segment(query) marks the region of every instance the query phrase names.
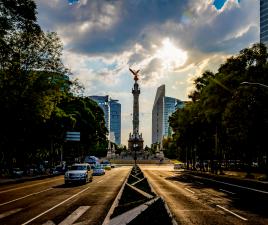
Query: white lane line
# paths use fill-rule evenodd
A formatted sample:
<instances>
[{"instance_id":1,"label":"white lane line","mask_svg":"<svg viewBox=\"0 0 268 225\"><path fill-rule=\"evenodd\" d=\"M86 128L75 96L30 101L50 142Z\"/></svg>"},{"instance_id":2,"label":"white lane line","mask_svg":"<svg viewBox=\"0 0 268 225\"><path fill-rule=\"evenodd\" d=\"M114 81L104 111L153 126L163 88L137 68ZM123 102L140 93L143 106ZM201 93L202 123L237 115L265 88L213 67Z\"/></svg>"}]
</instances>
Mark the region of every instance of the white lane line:
<instances>
[{"instance_id":1,"label":"white lane line","mask_svg":"<svg viewBox=\"0 0 268 225\"><path fill-rule=\"evenodd\" d=\"M215 205L218 207L224 210L225 211L226 211L239 218L245 221L247 221L247 219L229 210L219 205Z\"/></svg>"},{"instance_id":2,"label":"white lane line","mask_svg":"<svg viewBox=\"0 0 268 225\"><path fill-rule=\"evenodd\" d=\"M11 210L7 212L0 214L0 219L4 218L5 217L9 216L18 212L22 210L22 208L18 208L18 209Z\"/></svg>"},{"instance_id":3,"label":"white lane line","mask_svg":"<svg viewBox=\"0 0 268 225\"><path fill-rule=\"evenodd\" d=\"M16 199L3 203L0 204L0 206L8 204L22 199L26 198L30 196L36 195L43 192L53 189L54 188L48 188L50 189L46 189L42 191L30 194Z\"/></svg>"},{"instance_id":4,"label":"white lane line","mask_svg":"<svg viewBox=\"0 0 268 225\"><path fill-rule=\"evenodd\" d=\"M29 220L22 224L23 225L29 224L31 222L36 219L52 210L68 201L82 193L92 187L90 186L88 187L83 190L72 196L60 203L49 209L33 218Z\"/></svg>"},{"instance_id":5,"label":"white lane line","mask_svg":"<svg viewBox=\"0 0 268 225\"><path fill-rule=\"evenodd\" d=\"M101 180L96 183L100 183L104 180Z\"/></svg>"},{"instance_id":6,"label":"white lane line","mask_svg":"<svg viewBox=\"0 0 268 225\"><path fill-rule=\"evenodd\" d=\"M208 178L202 177L202 179L208 180L219 183L235 187L238 187L244 189L253 191L258 192L265 194L268 194L268 192L266 191L264 191L252 188L242 186L228 183L220 181L215 180ZM196 176L192 175L194 177L198 177Z\"/></svg>"},{"instance_id":7,"label":"white lane line","mask_svg":"<svg viewBox=\"0 0 268 225\"><path fill-rule=\"evenodd\" d=\"M227 193L232 194L236 194L236 193L229 191L228 191L224 189L218 189L220 190Z\"/></svg>"},{"instance_id":8,"label":"white lane line","mask_svg":"<svg viewBox=\"0 0 268 225\"><path fill-rule=\"evenodd\" d=\"M195 192L187 188L184 189L192 193L193 195Z\"/></svg>"},{"instance_id":9,"label":"white lane line","mask_svg":"<svg viewBox=\"0 0 268 225\"><path fill-rule=\"evenodd\" d=\"M91 207L89 206L81 206L77 209L63 221L58 225L71 225L83 214Z\"/></svg>"},{"instance_id":10,"label":"white lane line","mask_svg":"<svg viewBox=\"0 0 268 225\"><path fill-rule=\"evenodd\" d=\"M30 187L40 185L41 184L53 182L59 180L63 180L63 178L59 178L61 179L49 180L51 181L42 182L30 185L28 185L20 187L10 189L2 191L0 191L0 194L12 191L21 189Z\"/></svg>"}]
</instances>

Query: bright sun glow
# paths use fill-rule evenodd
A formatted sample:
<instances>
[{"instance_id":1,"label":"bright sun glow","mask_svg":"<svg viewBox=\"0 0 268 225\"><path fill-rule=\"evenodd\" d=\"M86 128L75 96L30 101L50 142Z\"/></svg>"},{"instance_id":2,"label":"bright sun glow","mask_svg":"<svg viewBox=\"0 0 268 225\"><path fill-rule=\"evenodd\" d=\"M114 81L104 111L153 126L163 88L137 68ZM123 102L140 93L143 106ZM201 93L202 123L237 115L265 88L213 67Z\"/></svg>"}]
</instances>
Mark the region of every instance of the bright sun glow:
<instances>
[{"instance_id":1,"label":"bright sun glow","mask_svg":"<svg viewBox=\"0 0 268 225\"><path fill-rule=\"evenodd\" d=\"M167 38L162 41L162 47L157 51L156 56L160 59L162 60L162 64L165 70L170 70L170 71L175 69L181 66L186 62L187 58L187 52L177 48L170 40L171 39Z\"/></svg>"}]
</instances>

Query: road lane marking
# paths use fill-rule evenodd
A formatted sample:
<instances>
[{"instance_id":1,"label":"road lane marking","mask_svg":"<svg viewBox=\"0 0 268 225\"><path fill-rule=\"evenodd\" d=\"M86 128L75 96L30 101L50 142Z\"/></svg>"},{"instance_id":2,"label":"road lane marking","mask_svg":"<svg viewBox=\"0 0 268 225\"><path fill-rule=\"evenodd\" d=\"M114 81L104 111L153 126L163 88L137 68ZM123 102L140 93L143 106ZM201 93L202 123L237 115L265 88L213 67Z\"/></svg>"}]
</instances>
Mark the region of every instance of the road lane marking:
<instances>
[{"instance_id":1,"label":"road lane marking","mask_svg":"<svg viewBox=\"0 0 268 225\"><path fill-rule=\"evenodd\" d=\"M219 205L215 205L218 207L224 210L225 211L226 211L239 218L245 221L249 220L245 218L227 209Z\"/></svg>"},{"instance_id":2,"label":"road lane marking","mask_svg":"<svg viewBox=\"0 0 268 225\"><path fill-rule=\"evenodd\" d=\"M202 177L202 179L204 179L219 183L224 184L231 186L238 187L240 188L249 190L262 193L264 194L268 194L268 192L266 191L264 191L252 188L242 186L228 183L220 181L215 180L208 178ZM191 175L191 176L200 178L197 176Z\"/></svg>"},{"instance_id":3,"label":"road lane marking","mask_svg":"<svg viewBox=\"0 0 268 225\"><path fill-rule=\"evenodd\" d=\"M220 190L227 193L232 194L236 194L236 193L222 189L218 189Z\"/></svg>"},{"instance_id":4,"label":"road lane marking","mask_svg":"<svg viewBox=\"0 0 268 225\"><path fill-rule=\"evenodd\" d=\"M30 194L16 199L3 203L0 204L0 206L4 205L17 201L31 196L36 195L43 192L53 189L54 188L48 188L50 189L46 189L42 191Z\"/></svg>"},{"instance_id":5,"label":"road lane marking","mask_svg":"<svg viewBox=\"0 0 268 225\"><path fill-rule=\"evenodd\" d=\"M41 184L53 182L59 180L63 180L63 178L59 178L61 179L49 180L51 181L42 182L30 185L28 185L20 187L10 189L2 191L0 191L0 194L12 191L21 189L30 187L40 185Z\"/></svg>"},{"instance_id":6,"label":"road lane marking","mask_svg":"<svg viewBox=\"0 0 268 225\"><path fill-rule=\"evenodd\" d=\"M90 208L90 206L81 206L77 209L63 221L58 225L69 225L73 224L76 220Z\"/></svg>"},{"instance_id":7,"label":"road lane marking","mask_svg":"<svg viewBox=\"0 0 268 225\"><path fill-rule=\"evenodd\" d=\"M68 201L75 197L84 192L90 188L92 187L90 186L86 188L76 194L72 196L60 203L56 205L42 213L41 213L35 217L29 220L22 224L23 225L29 224L29 223L38 218L54 209Z\"/></svg>"},{"instance_id":8,"label":"road lane marking","mask_svg":"<svg viewBox=\"0 0 268 225\"><path fill-rule=\"evenodd\" d=\"M18 209L11 210L7 212L0 214L0 219L4 218L5 217L9 216L18 212L22 210L22 208L18 208Z\"/></svg>"},{"instance_id":9,"label":"road lane marking","mask_svg":"<svg viewBox=\"0 0 268 225\"><path fill-rule=\"evenodd\" d=\"M193 195L195 192L187 188L184 189L192 193Z\"/></svg>"},{"instance_id":10,"label":"road lane marking","mask_svg":"<svg viewBox=\"0 0 268 225\"><path fill-rule=\"evenodd\" d=\"M104 180L101 180L96 183L100 183Z\"/></svg>"}]
</instances>

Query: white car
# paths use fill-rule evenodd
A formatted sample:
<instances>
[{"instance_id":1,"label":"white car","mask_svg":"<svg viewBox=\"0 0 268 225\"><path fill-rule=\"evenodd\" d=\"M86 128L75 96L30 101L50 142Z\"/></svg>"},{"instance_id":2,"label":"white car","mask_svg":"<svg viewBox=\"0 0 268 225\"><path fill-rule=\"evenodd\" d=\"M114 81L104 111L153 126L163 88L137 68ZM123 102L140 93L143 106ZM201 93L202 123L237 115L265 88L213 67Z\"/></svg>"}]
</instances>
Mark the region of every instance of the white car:
<instances>
[{"instance_id":1,"label":"white car","mask_svg":"<svg viewBox=\"0 0 268 225\"><path fill-rule=\"evenodd\" d=\"M70 168L65 174L64 178L65 182L65 184L72 183L86 183L93 180L93 171L88 163L83 163L81 164L73 164Z\"/></svg>"}]
</instances>

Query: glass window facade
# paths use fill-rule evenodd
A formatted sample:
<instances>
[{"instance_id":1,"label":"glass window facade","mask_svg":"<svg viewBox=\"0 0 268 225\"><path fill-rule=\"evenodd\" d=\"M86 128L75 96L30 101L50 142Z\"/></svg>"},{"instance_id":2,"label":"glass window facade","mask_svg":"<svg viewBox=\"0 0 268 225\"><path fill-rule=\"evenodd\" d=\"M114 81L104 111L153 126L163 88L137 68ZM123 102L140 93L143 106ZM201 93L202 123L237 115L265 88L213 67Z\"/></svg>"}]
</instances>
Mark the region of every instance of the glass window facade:
<instances>
[{"instance_id":1,"label":"glass window facade","mask_svg":"<svg viewBox=\"0 0 268 225\"><path fill-rule=\"evenodd\" d=\"M118 145L121 144L121 104L117 102L119 101L117 100L113 100L111 99L109 103L110 105L110 132L113 133L114 142Z\"/></svg>"},{"instance_id":2,"label":"glass window facade","mask_svg":"<svg viewBox=\"0 0 268 225\"><path fill-rule=\"evenodd\" d=\"M268 46L268 1L266 0L260 0L260 41Z\"/></svg>"},{"instance_id":3,"label":"glass window facade","mask_svg":"<svg viewBox=\"0 0 268 225\"><path fill-rule=\"evenodd\" d=\"M89 96L92 100L96 102L102 109L104 113L105 120L106 126L109 132L109 140L116 143L117 145L121 144L121 104L116 100L111 99L108 95L104 96Z\"/></svg>"},{"instance_id":4,"label":"glass window facade","mask_svg":"<svg viewBox=\"0 0 268 225\"><path fill-rule=\"evenodd\" d=\"M153 107L152 114L152 144L157 143L161 143L163 137L171 135L171 129L169 125L169 118L173 112L175 112L177 108L181 108L185 105L184 104L183 102L175 98L165 96L165 85L161 85L163 86L158 87Z\"/></svg>"}]
</instances>

